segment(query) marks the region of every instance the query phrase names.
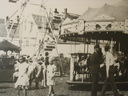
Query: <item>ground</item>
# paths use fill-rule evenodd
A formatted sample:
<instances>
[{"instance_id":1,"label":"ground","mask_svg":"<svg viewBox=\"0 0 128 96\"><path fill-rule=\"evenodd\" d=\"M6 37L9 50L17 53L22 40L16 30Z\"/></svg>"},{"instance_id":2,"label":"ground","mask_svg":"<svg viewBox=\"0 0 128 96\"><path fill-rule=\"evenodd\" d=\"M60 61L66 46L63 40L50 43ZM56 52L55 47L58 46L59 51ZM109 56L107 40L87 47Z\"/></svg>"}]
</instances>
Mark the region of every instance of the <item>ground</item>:
<instances>
[{"instance_id":1,"label":"ground","mask_svg":"<svg viewBox=\"0 0 128 96\"><path fill-rule=\"evenodd\" d=\"M67 83L66 85L66 81L70 78L68 77L57 77L56 80L55 90L56 96L90 96L90 89L86 88L88 87L84 85L85 86L75 87L70 87ZM0 96L16 96L17 94L17 92L14 88L14 83L0 83ZM47 96L48 90L48 88L44 88L36 89L32 88L31 90L28 90L28 95L26 96ZM122 91L120 92L126 95L128 94L128 91L124 90L126 91ZM112 92L110 91L108 92L106 93L108 94L112 94ZM100 93L101 92L98 92L98 96ZM21 96L23 96L22 94Z\"/></svg>"}]
</instances>

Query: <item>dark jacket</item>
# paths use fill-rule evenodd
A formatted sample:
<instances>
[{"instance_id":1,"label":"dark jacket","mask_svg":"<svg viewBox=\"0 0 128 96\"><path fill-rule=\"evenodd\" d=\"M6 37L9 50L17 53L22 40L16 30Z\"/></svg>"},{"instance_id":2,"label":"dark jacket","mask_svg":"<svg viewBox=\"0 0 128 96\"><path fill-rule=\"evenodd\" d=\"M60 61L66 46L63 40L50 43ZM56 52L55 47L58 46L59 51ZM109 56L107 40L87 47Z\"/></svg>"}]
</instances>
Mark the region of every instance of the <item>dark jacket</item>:
<instances>
[{"instance_id":1,"label":"dark jacket","mask_svg":"<svg viewBox=\"0 0 128 96\"><path fill-rule=\"evenodd\" d=\"M89 57L88 61L88 65L91 73L97 73L98 72L100 68L100 64L101 64L103 60L101 59L103 59L101 54L97 53L99 52L95 52Z\"/></svg>"}]
</instances>

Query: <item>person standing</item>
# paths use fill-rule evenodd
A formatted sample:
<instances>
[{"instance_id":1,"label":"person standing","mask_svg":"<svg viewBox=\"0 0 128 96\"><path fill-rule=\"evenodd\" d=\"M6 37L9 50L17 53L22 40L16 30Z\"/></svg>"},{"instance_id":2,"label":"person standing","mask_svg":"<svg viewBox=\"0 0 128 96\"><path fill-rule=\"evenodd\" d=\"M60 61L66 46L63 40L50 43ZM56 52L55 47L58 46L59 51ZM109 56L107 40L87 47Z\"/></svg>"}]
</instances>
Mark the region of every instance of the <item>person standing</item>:
<instances>
[{"instance_id":1,"label":"person standing","mask_svg":"<svg viewBox=\"0 0 128 96\"><path fill-rule=\"evenodd\" d=\"M112 90L114 94L114 96L120 96L118 91L117 88L116 84L114 80L114 65L115 61L114 63L114 57L112 53L110 51L110 47L111 46L107 45L105 47L105 57L106 71L106 79L105 79L103 87L102 86L101 96L105 96L105 92L108 82L111 86Z\"/></svg>"},{"instance_id":2,"label":"person standing","mask_svg":"<svg viewBox=\"0 0 128 96\"><path fill-rule=\"evenodd\" d=\"M99 73L100 65L102 62L102 56L103 58L100 46L98 44L94 46L94 53L89 57L88 61L89 65L89 69L91 73L92 86L91 91L91 96L97 96L97 88L98 90L97 86L98 88Z\"/></svg>"},{"instance_id":3,"label":"person standing","mask_svg":"<svg viewBox=\"0 0 128 96\"><path fill-rule=\"evenodd\" d=\"M61 57L59 59L60 63L59 67L60 71L60 76L64 75L64 68L63 70L64 66L64 56L62 52L59 57Z\"/></svg>"},{"instance_id":4,"label":"person standing","mask_svg":"<svg viewBox=\"0 0 128 96\"><path fill-rule=\"evenodd\" d=\"M27 72L29 79L29 88L33 87L31 86L32 84L33 79L35 79L35 74L34 74L36 66L34 62L33 64L33 61L31 57L28 61L29 67L28 68L28 72Z\"/></svg>"},{"instance_id":5,"label":"person standing","mask_svg":"<svg viewBox=\"0 0 128 96\"><path fill-rule=\"evenodd\" d=\"M27 91L29 84L29 79L27 74L28 68L29 65L26 63L26 61L25 57L21 56L19 60L20 63L18 65L18 78L15 84L15 88L19 89L18 90L18 95L16 96L20 96L20 90L21 88L24 92L24 96L28 96L27 95L26 89Z\"/></svg>"},{"instance_id":6,"label":"person standing","mask_svg":"<svg viewBox=\"0 0 128 96\"><path fill-rule=\"evenodd\" d=\"M48 66L47 67L47 84L49 87L49 89L48 96L54 96L55 92L54 94L54 88L53 88L55 84L55 74L56 70L55 61L54 62L53 57L50 61Z\"/></svg>"},{"instance_id":7,"label":"person standing","mask_svg":"<svg viewBox=\"0 0 128 96\"><path fill-rule=\"evenodd\" d=\"M44 64L43 68L44 66L43 75L43 79L42 83L45 88L47 85L47 74L46 70L47 72L47 67L49 64L49 53L47 52L46 51L44 60Z\"/></svg>"},{"instance_id":8,"label":"person standing","mask_svg":"<svg viewBox=\"0 0 128 96\"><path fill-rule=\"evenodd\" d=\"M45 60L44 60L46 68L49 64L49 53L47 51L45 54Z\"/></svg>"},{"instance_id":9,"label":"person standing","mask_svg":"<svg viewBox=\"0 0 128 96\"><path fill-rule=\"evenodd\" d=\"M36 63L35 61L36 66L35 69L35 74L36 72L35 77L35 86L38 90L39 86L39 82L42 81L42 76L43 78L42 73L42 62L39 60L38 59Z\"/></svg>"},{"instance_id":10,"label":"person standing","mask_svg":"<svg viewBox=\"0 0 128 96\"><path fill-rule=\"evenodd\" d=\"M20 63L19 64L19 60L17 60L14 66L14 67L13 80L14 82L17 81L18 77L18 72L19 74L18 70L19 72L18 68L19 69L18 67Z\"/></svg>"},{"instance_id":11,"label":"person standing","mask_svg":"<svg viewBox=\"0 0 128 96\"><path fill-rule=\"evenodd\" d=\"M42 82L42 87L46 87L46 66L44 62L44 58L42 56L41 60L42 64L42 77L43 75Z\"/></svg>"}]
</instances>

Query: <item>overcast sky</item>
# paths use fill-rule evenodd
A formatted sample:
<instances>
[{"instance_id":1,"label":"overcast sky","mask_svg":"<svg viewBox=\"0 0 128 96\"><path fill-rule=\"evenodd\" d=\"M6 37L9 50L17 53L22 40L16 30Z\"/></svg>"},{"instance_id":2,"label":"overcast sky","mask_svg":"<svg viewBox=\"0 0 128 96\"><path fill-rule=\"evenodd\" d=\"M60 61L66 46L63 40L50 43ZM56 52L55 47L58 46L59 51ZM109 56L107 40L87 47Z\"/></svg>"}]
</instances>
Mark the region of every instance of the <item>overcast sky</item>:
<instances>
[{"instance_id":1,"label":"overcast sky","mask_svg":"<svg viewBox=\"0 0 128 96\"><path fill-rule=\"evenodd\" d=\"M47 7L52 9L53 11L56 7L61 13L64 9L64 8L68 8L68 12L80 14L84 13L87 9L89 7L93 7L93 8L97 7L101 7L102 6L106 3L110 4L114 4L120 1L121 0L45 0L45 6L47 6ZM10 14L14 12L14 9L15 11L18 7L18 6L17 4L13 4L8 2L10 0L0 0L0 18L3 17L7 16L8 15L12 15ZM36 2L40 0L35 0Z\"/></svg>"}]
</instances>

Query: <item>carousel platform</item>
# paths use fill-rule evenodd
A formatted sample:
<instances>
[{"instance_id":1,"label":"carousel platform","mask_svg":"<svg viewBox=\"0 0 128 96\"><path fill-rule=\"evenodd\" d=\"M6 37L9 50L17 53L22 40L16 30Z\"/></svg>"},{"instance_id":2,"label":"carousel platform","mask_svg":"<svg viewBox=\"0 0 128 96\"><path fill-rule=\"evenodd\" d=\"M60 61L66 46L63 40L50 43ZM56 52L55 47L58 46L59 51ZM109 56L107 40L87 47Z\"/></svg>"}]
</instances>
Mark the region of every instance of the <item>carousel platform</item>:
<instances>
[{"instance_id":1,"label":"carousel platform","mask_svg":"<svg viewBox=\"0 0 128 96\"><path fill-rule=\"evenodd\" d=\"M90 81L82 81L84 82L80 81L71 81L69 80L65 82L70 85L89 85L93 83ZM127 86L128 85L128 81L116 81L116 84L119 85L123 85ZM105 82L101 81L97 83L100 85L103 85L104 83Z\"/></svg>"}]
</instances>

